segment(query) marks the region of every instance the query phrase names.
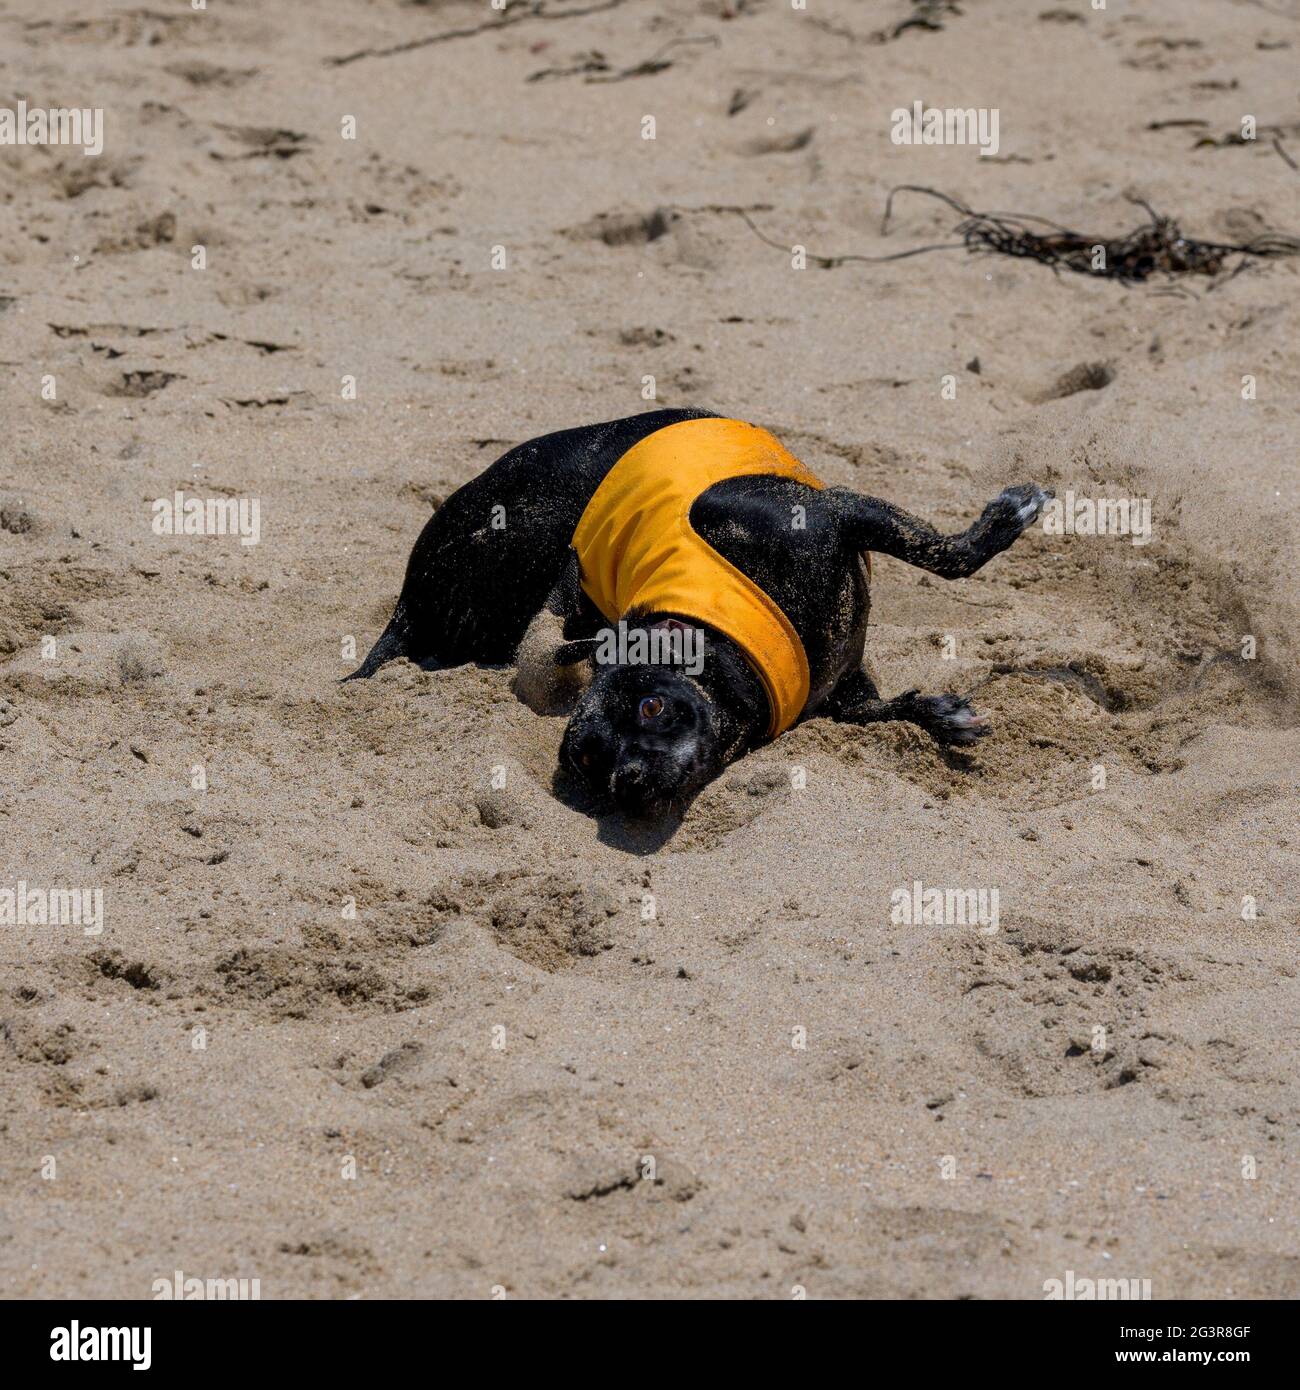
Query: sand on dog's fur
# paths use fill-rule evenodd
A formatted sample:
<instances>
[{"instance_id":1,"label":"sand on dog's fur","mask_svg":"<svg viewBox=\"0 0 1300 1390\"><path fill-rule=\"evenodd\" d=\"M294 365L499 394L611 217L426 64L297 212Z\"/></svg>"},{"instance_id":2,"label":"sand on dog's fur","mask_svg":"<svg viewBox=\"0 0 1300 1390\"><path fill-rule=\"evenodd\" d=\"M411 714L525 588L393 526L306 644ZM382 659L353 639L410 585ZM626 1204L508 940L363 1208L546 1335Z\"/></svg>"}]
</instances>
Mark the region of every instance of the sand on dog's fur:
<instances>
[{"instance_id":1,"label":"sand on dog's fur","mask_svg":"<svg viewBox=\"0 0 1300 1390\"><path fill-rule=\"evenodd\" d=\"M871 40L909 6L633 4L330 66L328 58L483 23L483 4L226 3L201 13L19 0L1 18L9 101L106 107L106 152L0 149L0 766L0 885L103 887L104 934L28 925L0 929L0 1291L13 1295L147 1297L160 1276L259 1277L263 1296L517 1296L1039 1296L1052 1277L1146 1277L1156 1297L1300 1294L1296 1233L1297 504L1294 453L1297 267L1284 262L1173 296L955 252L882 266L798 271L718 205L743 206L776 238L834 254L942 240L946 210L916 201L876 235L888 187L927 182L972 202L1122 231L1136 222L1132 191L1211 240L1296 228L1296 174L1269 143L1196 148L1197 129L1147 127L1170 116L1203 118L1211 135L1294 116L1295 9L1186 1L1168 11L971 2L942 29ZM697 404L765 424L828 482L885 496L955 531L1008 482L1152 500L1152 542L1029 534L971 581L948 584L886 559L875 564L870 660L884 692L970 690L996 730L969 758L946 756L912 727L808 724L728 771L668 839L573 811L550 792L562 719L535 717L512 696L508 670L387 668L370 683L334 684L385 623L411 546L432 505L517 440L640 409L648 374L662 404ZM1001 108L1001 152L892 146L888 113L916 99ZM176 491L260 500L262 542L152 534L149 504ZM999 890L999 931L891 923L891 893L914 883ZM677 39L667 71L611 82Z\"/></svg>"}]
</instances>

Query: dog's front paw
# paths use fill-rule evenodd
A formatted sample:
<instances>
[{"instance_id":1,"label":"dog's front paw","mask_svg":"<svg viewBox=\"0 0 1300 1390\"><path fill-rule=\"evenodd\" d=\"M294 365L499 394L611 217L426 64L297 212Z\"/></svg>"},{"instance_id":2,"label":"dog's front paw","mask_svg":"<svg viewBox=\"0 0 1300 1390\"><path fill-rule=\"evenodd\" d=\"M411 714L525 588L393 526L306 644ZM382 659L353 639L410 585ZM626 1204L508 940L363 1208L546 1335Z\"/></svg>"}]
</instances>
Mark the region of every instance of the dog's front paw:
<instances>
[{"instance_id":1,"label":"dog's front paw","mask_svg":"<svg viewBox=\"0 0 1300 1390\"><path fill-rule=\"evenodd\" d=\"M1051 490L1030 483L1007 488L987 505L977 525L989 550L995 553L1009 547L1037 517L1054 494Z\"/></svg>"},{"instance_id":2,"label":"dog's front paw","mask_svg":"<svg viewBox=\"0 0 1300 1390\"><path fill-rule=\"evenodd\" d=\"M946 746L969 746L991 731L988 719L974 710L967 698L949 694L928 697L915 695L910 698L908 718L926 731L936 742Z\"/></svg>"}]
</instances>

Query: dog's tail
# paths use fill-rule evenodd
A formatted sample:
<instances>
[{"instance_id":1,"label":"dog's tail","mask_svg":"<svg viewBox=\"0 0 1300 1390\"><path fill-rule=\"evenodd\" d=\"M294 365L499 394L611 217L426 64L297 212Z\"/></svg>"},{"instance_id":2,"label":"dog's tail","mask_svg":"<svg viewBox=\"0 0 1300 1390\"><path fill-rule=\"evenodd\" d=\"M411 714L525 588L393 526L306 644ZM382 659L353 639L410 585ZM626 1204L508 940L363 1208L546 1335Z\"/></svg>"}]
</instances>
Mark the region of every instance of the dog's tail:
<instances>
[{"instance_id":1,"label":"dog's tail","mask_svg":"<svg viewBox=\"0 0 1300 1390\"><path fill-rule=\"evenodd\" d=\"M346 681L368 677L389 661L408 654L411 633L404 602L400 599L386 628L360 666L353 672L340 679Z\"/></svg>"}]
</instances>

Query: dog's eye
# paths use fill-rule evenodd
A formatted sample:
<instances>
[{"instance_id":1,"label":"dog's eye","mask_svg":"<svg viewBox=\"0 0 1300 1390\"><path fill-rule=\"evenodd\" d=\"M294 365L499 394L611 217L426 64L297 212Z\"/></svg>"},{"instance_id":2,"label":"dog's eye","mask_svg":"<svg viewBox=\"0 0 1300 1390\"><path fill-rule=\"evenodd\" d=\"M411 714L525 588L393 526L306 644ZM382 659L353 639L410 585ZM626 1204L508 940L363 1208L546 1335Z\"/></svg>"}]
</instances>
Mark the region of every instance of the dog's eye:
<instances>
[{"instance_id":1,"label":"dog's eye","mask_svg":"<svg viewBox=\"0 0 1300 1390\"><path fill-rule=\"evenodd\" d=\"M649 721L658 717L663 712L664 702L659 696L647 696L640 701L639 710L639 716L644 721Z\"/></svg>"}]
</instances>

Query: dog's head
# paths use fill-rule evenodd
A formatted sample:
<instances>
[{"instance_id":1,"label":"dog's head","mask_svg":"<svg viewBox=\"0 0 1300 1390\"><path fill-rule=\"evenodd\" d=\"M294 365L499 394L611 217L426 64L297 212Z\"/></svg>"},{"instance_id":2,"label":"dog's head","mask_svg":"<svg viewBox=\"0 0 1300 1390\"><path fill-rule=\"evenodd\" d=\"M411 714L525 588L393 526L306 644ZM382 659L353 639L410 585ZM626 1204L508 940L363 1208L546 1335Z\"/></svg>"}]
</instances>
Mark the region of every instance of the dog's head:
<instances>
[{"instance_id":1,"label":"dog's head","mask_svg":"<svg viewBox=\"0 0 1300 1390\"><path fill-rule=\"evenodd\" d=\"M561 761L594 795L611 801L627 815L654 816L689 797L723 769L718 709L695 681L668 666L625 665L600 667L570 717L561 748Z\"/></svg>"}]
</instances>

